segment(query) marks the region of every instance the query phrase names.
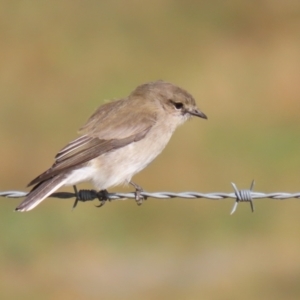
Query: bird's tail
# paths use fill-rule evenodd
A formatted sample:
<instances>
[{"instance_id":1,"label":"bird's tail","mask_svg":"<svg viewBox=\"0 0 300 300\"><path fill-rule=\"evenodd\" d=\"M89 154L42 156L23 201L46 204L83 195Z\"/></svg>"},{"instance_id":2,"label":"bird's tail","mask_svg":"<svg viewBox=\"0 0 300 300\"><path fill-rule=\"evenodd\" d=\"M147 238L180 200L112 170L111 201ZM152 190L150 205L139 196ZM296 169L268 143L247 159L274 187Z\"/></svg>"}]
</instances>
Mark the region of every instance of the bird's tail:
<instances>
[{"instance_id":1,"label":"bird's tail","mask_svg":"<svg viewBox=\"0 0 300 300\"><path fill-rule=\"evenodd\" d=\"M22 203L14 210L18 211L22 211L21 212L32 210L34 208L41 202L51 194L59 188L66 182L67 178L64 174L60 174L49 179L41 182L34 187L29 193Z\"/></svg>"}]
</instances>

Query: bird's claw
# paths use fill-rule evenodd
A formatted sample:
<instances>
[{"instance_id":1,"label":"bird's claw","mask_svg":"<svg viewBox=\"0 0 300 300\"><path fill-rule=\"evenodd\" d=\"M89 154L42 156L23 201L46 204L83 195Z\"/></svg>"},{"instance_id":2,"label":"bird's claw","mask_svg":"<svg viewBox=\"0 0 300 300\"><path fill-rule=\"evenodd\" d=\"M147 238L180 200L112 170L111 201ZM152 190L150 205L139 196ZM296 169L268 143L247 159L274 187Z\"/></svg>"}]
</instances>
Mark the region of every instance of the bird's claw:
<instances>
[{"instance_id":1,"label":"bird's claw","mask_svg":"<svg viewBox=\"0 0 300 300\"><path fill-rule=\"evenodd\" d=\"M100 204L95 206L99 208L101 207L105 204L108 199L110 202L109 194L107 190L101 190L97 193L97 197L100 202Z\"/></svg>"},{"instance_id":2,"label":"bird's claw","mask_svg":"<svg viewBox=\"0 0 300 300\"><path fill-rule=\"evenodd\" d=\"M141 187L135 183L133 182L129 182L135 189L135 199L138 206L139 206L144 202L142 201L147 200L147 196L142 195L140 194L144 191L142 187Z\"/></svg>"}]
</instances>

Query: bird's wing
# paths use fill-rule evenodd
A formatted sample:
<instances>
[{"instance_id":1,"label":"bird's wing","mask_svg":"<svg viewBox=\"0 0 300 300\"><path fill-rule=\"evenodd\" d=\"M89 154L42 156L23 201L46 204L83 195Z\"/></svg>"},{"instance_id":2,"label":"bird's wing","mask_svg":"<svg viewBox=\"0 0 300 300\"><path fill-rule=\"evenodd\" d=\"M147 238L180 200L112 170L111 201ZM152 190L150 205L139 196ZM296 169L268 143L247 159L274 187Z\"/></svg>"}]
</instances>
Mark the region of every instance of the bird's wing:
<instances>
[{"instance_id":1,"label":"bird's wing","mask_svg":"<svg viewBox=\"0 0 300 300\"><path fill-rule=\"evenodd\" d=\"M103 154L116 149L121 148L131 143L136 142L144 138L156 121L156 112L149 113L149 104L144 105L140 102L139 112L133 111L128 112L128 108L126 109L127 102L124 99L108 103L100 107L90 118L86 124L82 127L80 131L83 135L71 142L65 147L59 151L55 158L55 162L52 167L30 182L28 186L35 184L48 179L64 171L76 169L85 163Z\"/></svg>"},{"instance_id":2,"label":"bird's wing","mask_svg":"<svg viewBox=\"0 0 300 300\"><path fill-rule=\"evenodd\" d=\"M110 139L120 139L138 133L144 128L154 124L156 120L158 106L154 102L143 100L138 98L130 99L125 98L115 101L109 102L99 107L89 119L85 125L78 132L87 134L90 136L105 140ZM130 105L130 108L127 106Z\"/></svg>"}]
</instances>

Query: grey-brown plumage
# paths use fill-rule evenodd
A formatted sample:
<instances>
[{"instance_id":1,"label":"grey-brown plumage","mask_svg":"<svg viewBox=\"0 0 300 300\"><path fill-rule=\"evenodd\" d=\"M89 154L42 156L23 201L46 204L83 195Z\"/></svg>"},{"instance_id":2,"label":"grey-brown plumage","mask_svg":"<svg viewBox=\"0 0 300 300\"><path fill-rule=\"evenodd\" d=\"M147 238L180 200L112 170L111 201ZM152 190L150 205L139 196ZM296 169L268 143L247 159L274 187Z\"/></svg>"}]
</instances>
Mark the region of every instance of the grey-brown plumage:
<instances>
[{"instance_id":1,"label":"grey-brown plumage","mask_svg":"<svg viewBox=\"0 0 300 300\"><path fill-rule=\"evenodd\" d=\"M173 84L162 81L155 81L138 86L128 97L107 103L99 107L80 130L81 137L71 142L56 155L54 165L29 183L35 186L25 199L15 210L20 211L27 211L32 209L62 185L73 185L85 181L90 181L100 190L131 181L132 176L148 165L163 149L169 140L176 127L193 115L203 118L207 116L197 108L194 98L186 91Z\"/></svg>"}]
</instances>

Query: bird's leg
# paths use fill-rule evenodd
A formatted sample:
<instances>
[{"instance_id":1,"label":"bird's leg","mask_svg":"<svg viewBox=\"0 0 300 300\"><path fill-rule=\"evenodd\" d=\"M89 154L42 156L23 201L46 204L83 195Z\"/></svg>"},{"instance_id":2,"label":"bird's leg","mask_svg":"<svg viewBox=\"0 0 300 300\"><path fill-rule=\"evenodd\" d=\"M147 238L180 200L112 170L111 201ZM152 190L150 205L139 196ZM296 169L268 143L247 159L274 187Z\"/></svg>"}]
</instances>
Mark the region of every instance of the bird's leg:
<instances>
[{"instance_id":1,"label":"bird's leg","mask_svg":"<svg viewBox=\"0 0 300 300\"><path fill-rule=\"evenodd\" d=\"M95 207L101 207L105 204L107 200L110 200L108 191L105 189L103 190L99 190L101 191L97 192L97 198L99 199L100 203L100 204Z\"/></svg>"},{"instance_id":2,"label":"bird's leg","mask_svg":"<svg viewBox=\"0 0 300 300\"><path fill-rule=\"evenodd\" d=\"M135 188L135 198L137 205L141 205L143 202L143 200L147 200L147 197L142 195L141 196L141 192L143 192L144 191L142 187L141 187L135 183L131 181L128 182Z\"/></svg>"}]
</instances>

